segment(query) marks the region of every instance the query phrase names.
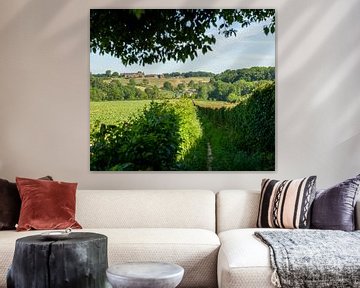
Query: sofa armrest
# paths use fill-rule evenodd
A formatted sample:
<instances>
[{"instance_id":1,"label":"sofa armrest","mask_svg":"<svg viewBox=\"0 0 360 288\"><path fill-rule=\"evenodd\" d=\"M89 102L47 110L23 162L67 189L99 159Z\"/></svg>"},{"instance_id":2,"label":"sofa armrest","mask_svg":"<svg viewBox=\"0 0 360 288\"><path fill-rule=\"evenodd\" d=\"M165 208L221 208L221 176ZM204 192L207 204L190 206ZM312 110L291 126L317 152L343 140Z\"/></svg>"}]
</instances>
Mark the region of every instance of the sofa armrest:
<instances>
[{"instance_id":1,"label":"sofa armrest","mask_svg":"<svg viewBox=\"0 0 360 288\"><path fill-rule=\"evenodd\" d=\"M356 230L360 230L360 199L358 199L356 203L355 210L355 222L356 222L355 224Z\"/></svg>"}]
</instances>

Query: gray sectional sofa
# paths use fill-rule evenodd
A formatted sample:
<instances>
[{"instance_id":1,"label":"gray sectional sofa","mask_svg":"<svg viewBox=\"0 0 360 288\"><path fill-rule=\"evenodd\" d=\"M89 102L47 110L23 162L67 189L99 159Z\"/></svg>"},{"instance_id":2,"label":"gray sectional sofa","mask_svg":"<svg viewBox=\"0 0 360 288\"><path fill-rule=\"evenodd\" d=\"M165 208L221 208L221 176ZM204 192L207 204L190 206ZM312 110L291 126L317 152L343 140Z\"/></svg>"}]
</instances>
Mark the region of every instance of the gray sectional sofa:
<instances>
[{"instance_id":1,"label":"gray sectional sofa","mask_svg":"<svg viewBox=\"0 0 360 288\"><path fill-rule=\"evenodd\" d=\"M273 287L270 280L272 271L270 267L269 248L253 236L253 232L260 229L255 228L260 195L258 191L230 190L221 191L217 193L207 190L77 190L77 197L76 218L86 231L101 233L108 237L108 255L109 265L122 262L143 261L162 261L175 263L181 265L185 270L184 278L179 287L218 287L222 288L251 287ZM6 287L6 277L7 269L11 265L16 239L22 237L41 233L45 231L29 231L25 232L7 231L0 231L0 288ZM358 204L358 223L360 223L360 209Z\"/></svg>"}]
</instances>

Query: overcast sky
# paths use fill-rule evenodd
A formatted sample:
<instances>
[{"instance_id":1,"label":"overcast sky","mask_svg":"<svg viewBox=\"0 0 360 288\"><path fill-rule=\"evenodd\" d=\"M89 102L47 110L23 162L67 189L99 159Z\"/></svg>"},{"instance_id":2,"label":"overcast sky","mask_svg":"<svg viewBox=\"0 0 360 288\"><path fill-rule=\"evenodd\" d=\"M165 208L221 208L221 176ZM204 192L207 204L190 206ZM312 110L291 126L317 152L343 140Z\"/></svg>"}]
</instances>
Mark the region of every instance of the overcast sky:
<instances>
[{"instance_id":1,"label":"overcast sky","mask_svg":"<svg viewBox=\"0 0 360 288\"><path fill-rule=\"evenodd\" d=\"M172 61L164 63L158 63L144 66L136 65L124 66L119 59L108 55L102 55L90 53L90 71L94 74L103 73L107 70L111 70L112 72L127 73L142 71L146 74L157 74L175 72L202 71L218 73L228 69L237 69L256 66L275 66L275 34L270 34L266 36L263 31L264 23L254 23L246 28L239 28L235 27L238 31L236 37L225 38L224 36L215 33L217 41L212 47L213 51L208 52L204 56L199 50L198 54L199 56L192 61L189 58L185 63Z\"/></svg>"}]
</instances>

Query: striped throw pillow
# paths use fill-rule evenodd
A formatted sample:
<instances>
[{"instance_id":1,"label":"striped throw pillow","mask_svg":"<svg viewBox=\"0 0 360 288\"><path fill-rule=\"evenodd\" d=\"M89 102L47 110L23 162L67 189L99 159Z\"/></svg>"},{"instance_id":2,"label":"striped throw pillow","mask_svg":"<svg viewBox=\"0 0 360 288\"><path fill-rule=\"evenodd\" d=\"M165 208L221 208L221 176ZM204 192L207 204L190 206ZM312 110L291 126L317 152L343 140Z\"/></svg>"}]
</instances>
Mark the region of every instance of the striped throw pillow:
<instances>
[{"instance_id":1,"label":"striped throw pillow","mask_svg":"<svg viewBox=\"0 0 360 288\"><path fill-rule=\"evenodd\" d=\"M305 178L281 181L268 179L263 179L261 186L261 195L257 223L257 227L268 228L286 228L290 229L297 228L309 228L310 222L310 207L315 195L316 187L316 176L311 176Z\"/></svg>"}]
</instances>

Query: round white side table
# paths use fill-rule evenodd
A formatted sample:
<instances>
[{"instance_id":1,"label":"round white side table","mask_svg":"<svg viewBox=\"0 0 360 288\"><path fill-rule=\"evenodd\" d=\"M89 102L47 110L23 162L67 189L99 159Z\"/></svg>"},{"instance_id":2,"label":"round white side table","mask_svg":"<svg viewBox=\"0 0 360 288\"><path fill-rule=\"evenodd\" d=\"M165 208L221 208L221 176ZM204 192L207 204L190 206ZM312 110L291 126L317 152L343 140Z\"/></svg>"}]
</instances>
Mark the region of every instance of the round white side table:
<instances>
[{"instance_id":1,"label":"round white side table","mask_svg":"<svg viewBox=\"0 0 360 288\"><path fill-rule=\"evenodd\" d=\"M127 263L119 264L109 267L106 272L108 280L114 288L175 288L181 281L185 270L180 266L175 264L158 262L134 262L132 263Z\"/></svg>"}]
</instances>

